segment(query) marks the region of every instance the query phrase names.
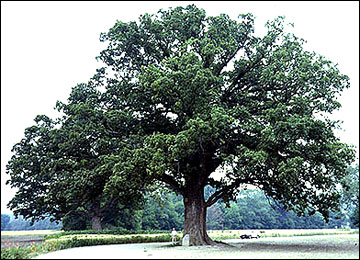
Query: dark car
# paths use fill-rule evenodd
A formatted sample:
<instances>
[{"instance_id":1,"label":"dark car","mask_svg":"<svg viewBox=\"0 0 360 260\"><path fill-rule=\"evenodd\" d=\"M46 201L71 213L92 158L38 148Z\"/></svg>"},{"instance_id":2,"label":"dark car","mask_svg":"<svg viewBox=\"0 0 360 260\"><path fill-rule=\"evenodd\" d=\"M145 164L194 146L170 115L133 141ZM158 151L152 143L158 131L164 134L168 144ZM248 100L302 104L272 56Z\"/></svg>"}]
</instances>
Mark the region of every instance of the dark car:
<instances>
[{"instance_id":1,"label":"dark car","mask_svg":"<svg viewBox=\"0 0 360 260\"><path fill-rule=\"evenodd\" d=\"M249 239L256 238L256 239L260 238L260 234L253 231L251 233L247 233L240 235L240 238L243 239Z\"/></svg>"}]
</instances>

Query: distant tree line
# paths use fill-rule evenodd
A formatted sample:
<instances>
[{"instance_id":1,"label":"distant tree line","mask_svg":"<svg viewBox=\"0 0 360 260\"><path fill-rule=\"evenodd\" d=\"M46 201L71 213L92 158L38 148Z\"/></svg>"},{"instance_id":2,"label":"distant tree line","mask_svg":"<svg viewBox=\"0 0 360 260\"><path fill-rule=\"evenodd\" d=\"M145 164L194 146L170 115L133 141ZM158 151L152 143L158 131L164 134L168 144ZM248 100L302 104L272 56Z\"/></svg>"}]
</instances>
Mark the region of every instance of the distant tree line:
<instances>
[{"instance_id":1,"label":"distant tree line","mask_svg":"<svg viewBox=\"0 0 360 260\"><path fill-rule=\"evenodd\" d=\"M277 205L271 200L267 200L263 192L258 190L247 190L245 191L241 191L236 202L230 202L230 207L228 208L222 203L217 203L208 210L207 218L208 229L310 229L333 228L339 228L348 226L350 224L346 215L341 213L331 213L327 224L319 212L311 216L297 216L293 211L287 212L281 205Z\"/></svg>"},{"instance_id":2,"label":"distant tree line","mask_svg":"<svg viewBox=\"0 0 360 260\"><path fill-rule=\"evenodd\" d=\"M213 230L232 229L309 229L355 227L359 224L353 221L353 217L345 212L331 213L327 224L321 214L317 213L311 216L297 216L293 211L287 212L281 205L277 205L272 199L267 199L261 190L248 189L238 193L238 198L236 202L231 202L228 208L221 200L208 209L207 214L207 229ZM104 228L113 229L117 228L129 230L170 230L174 227L178 230L182 230L184 223L184 206L182 196L169 192L164 199L159 200L152 197L148 197L142 209L138 210L127 209L116 212L108 213L104 220ZM63 219L63 227L65 230L88 229L92 228L90 219L74 217L70 215ZM205 195L210 196L214 190L208 185L205 190Z\"/></svg>"},{"instance_id":3,"label":"distant tree line","mask_svg":"<svg viewBox=\"0 0 360 260\"><path fill-rule=\"evenodd\" d=\"M1 214L1 231L6 231L27 230L57 230L62 228L62 224L61 222L59 223L51 222L49 218L42 220L36 221L32 226L29 220L26 220L20 216L20 217L16 218L11 214Z\"/></svg>"}]
</instances>

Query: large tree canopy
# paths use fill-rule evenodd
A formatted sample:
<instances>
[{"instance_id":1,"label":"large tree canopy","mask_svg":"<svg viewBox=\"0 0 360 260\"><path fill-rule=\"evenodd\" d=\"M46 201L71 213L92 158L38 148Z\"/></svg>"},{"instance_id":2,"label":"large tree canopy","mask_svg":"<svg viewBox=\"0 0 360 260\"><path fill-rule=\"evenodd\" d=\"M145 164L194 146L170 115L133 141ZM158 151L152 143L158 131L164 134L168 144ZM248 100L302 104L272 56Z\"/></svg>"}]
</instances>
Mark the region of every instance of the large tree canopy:
<instances>
[{"instance_id":1,"label":"large tree canopy","mask_svg":"<svg viewBox=\"0 0 360 260\"><path fill-rule=\"evenodd\" d=\"M175 191L183 195L185 206L185 219L184 234L190 234L190 244L212 243L205 230L206 209L221 198L227 201L234 199L235 190L249 184L255 185L289 209L296 211L299 215L319 211L327 219L330 209L337 207L339 195L336 185L345 174L347 166L354 158L354 152L351 147L340 142L333 131L339 124L325 116L341 106L336 100L342 90L349 87L349 78L342 74L332 62L317 54L303 49L304 40L285 32L284 20L281 16L266 24L268 31L264 37L254 36L254 20L251 14L240 15L238 20L232 20L226 15L207 17L204 10L189 6L160 11L154 15L147 14L140 16L139 21L126 23L119 21L106 33L101 35L101 40L109 44L98 58L106 63L103 82L109 102L116 111L125 111L137 117L139 133L143 137L138 148L132 150L131 159L135 166L139 160L147 160L146 171L156 179L165 183ZM207 183L217 189L208 199L204 200L204 188ZM213 172L223 171L223 178L214 178Z\"/></svg>"},{"instance_id":2,"label":"large tree canopy","mask_svg":"<svg viewBox=\"0 0 360 260\"><path fill-rule=\"evenodd\" d=\"M142 14L137 22L118 22L106 33L102 33L99 39L108 45L97 58L106 63L94 78L96 82L94 86L101 94L101 105L91 113L106 115L104 120L99 119L89 124L97 124L89 138L81 139L85 145L92 137L99 146L118 140L122 145L108 154L107 158L112 160L111 187L120 187L125 175L136 179L148 179L165 184L184 198L185 213L184 234L189 234L191 246L213 243L206 233L206 209L221 198L226 202L233 200L238 190L250 184L259 187L268 196L283 204L286 209L294 210L300 215L311 214L318 211L327 219L330 210L337 207L339 198L338 183L345 175L347 166L354 160L354 150L334 136L334 130L339 126L338 122L330 120L327 115L341 106L336 100L342 90L349 87L349 77L340 73L336 65L318 54L304 50L304 40L286 32L283 16L266 23L267 33L261 37L254 35L254 17L250 14L239 15L236 21L225 14L207 17L205 11L192 5L161 10L156 14ZM205 199L204 188L207 184L215 188L215 192ZM101 167L101 154L92 154L95 168ZM102 178L102 173L91 170L91 176ZM87 107L76 107L82 111L87 111ZM73 144L67 143L63 148L68 149ZM86 151L90 152L95 148L90 145ZM216 172L222 174L222 178L216 177ZM113 190L108 186L107 191Z\"/></svg>"}]
</instances>

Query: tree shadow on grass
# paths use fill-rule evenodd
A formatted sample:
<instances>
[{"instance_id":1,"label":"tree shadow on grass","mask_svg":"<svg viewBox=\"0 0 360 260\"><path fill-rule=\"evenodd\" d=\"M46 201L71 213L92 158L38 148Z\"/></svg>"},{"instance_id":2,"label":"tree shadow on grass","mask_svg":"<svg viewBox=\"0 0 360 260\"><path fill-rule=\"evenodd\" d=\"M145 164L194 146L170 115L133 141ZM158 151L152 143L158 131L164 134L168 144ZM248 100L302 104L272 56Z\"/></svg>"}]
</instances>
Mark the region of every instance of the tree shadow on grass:
<instances>
[{"instance_id":1,"label":"tree shadow on grass","mask_svg":"<svg viewBox=\"0 0 360 260\"><path fill-rule=\"evenodd\" d=\"M310 252L308 251L317 252L328 252L351 251L358 251L359 249L358 245L356 244L343 245L341 244L338 245L324 244L308 243L310 244L282 243L281 244L273 243L260 242L252 243L244 243L240 242L238 243L232 243L233 246L239 250L244 251L255 251L253 250L262 251L267 251L298 252Z\"/></svg>"},{"instance_id":2,"label":"tree shadow on grass","mask_svg":"<svg viewBox=\"0 0 360 260\"><path fill-rule=\"evenodd\" d=\"M216 247L222 247L233 248L237 248L236 246L226 243L222 241L213 240L214 244L212 245L204 245L205 248L207 246ZM181 243L180 242L176 242L178 243L172 244L163 245L160 247L164 248L167 248L182 247ZM204 246L196 246L197 247L202 248ZM192 248L195 246L193 246L188 246Z\"/></svg>"},{"instance_id":3,"label":"tree shadow on grass","mask_svg":"<svg viewBox=\"0 0 360 260\"><path fill-rule=\"evenodd\" d=\"M173 244L170 244L161 246L161 247L168 248L178 247L181 246L181 243L177 243Z\"/></svg>"}]
</instances>

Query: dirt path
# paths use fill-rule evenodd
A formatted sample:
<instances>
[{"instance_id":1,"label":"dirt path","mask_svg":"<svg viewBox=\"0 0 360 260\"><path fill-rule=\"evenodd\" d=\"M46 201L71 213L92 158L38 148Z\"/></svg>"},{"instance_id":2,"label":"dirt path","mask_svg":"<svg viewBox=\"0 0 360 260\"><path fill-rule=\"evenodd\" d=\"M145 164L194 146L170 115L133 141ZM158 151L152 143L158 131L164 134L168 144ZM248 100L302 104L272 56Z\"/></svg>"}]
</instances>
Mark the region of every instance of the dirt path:
<instances>
[{"instance_id":1,"label":"dirt path","mask_svg":"<svg viewBox=\"0 0 360 260\"><path fill-rule=\"evenodd\" d=\"M89 247L73 248L54 252L38 256L37 259L137 259L183 259L196 258L219 259L223 258L234 259L317 259L359 259L359 235L323 235L321 236L287 237L265 238L246 240L237 239L235 240L224 240L230 245L212 246L192 247L171 246L171 243L157 243L133 244L93 246Z\"/></svg>"}]
</instances>

